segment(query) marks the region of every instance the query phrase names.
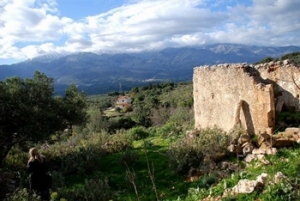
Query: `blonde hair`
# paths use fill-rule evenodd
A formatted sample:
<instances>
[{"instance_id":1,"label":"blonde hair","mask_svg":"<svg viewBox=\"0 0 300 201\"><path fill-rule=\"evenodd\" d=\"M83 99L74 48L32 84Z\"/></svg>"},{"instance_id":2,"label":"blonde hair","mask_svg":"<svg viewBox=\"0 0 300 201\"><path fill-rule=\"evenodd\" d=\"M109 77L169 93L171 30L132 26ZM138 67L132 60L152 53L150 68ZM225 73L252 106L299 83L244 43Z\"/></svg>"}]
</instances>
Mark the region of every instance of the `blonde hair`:
<instances>
[{"instance_id":1,"label":"blonde hair","mask_svg":"<svg viewBox=\"0 0 300 201\"><path fill-rule=\"evenodd\" d=\"M36 159L40 162L42 163L43 162L43 158L36 148L30 148L29 153L30 156L29 161L34 161Z\"/></svg>"}]
</instances>

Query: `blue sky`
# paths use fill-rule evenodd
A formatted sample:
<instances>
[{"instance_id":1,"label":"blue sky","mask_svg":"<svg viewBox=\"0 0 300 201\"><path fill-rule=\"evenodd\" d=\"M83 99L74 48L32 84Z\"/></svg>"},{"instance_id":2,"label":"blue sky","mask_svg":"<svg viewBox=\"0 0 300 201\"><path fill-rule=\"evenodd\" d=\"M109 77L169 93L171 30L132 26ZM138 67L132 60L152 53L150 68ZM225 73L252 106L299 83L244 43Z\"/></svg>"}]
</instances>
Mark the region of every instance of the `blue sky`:
<instances>
[{"instance_id":1,"label":"blue sky","mask_svg":"<svg viewBox=\"0 0 300 201\"><path fill-rule=\"evenodd\" d=\"M0 0L0 64L9 64L47 54L65 54L82 51L100 53L136 52L148 50L156 50L168 47L174 47L223 43L236 43L248 45L269 46L282 46L293 45L300 46L300 0L169 0Z\"/></svg>"},{"instance_id":2,"label":"blue sky","mask_svg":"<svg viewBox=\"0 0 300 201\"><path fill-rule=\"evenodd\" d=\"M79 20L83 19L88 16L91 16L106 12L117 7L119 7L123 5L128 1L124 0L57 0L57 9L59 10L59 14L62 16L66 16L71 18L75 20Z\"/></svg>"}]
</instances>

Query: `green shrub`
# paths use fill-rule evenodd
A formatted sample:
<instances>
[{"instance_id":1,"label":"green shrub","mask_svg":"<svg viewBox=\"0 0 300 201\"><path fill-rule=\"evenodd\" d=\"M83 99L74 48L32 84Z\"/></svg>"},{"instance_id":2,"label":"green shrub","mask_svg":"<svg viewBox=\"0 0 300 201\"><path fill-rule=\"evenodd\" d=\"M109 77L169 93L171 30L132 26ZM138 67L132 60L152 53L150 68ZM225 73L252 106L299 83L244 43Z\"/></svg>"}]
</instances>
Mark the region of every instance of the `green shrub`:
<instances>
[{"instance_id":1,"label":"green shrub","mask_svg":"<svg viewBox=\"0 0 300 201\"><path fill-rule=\"evenodd\" d=\"M174 122L169 122L158 128L156 130L157 135L163 138L168 138L173 137L178 138L178 137L183 135L183 130L180 124L178 124Z\"/></svg>"},{"instance_id":2,"label":"green shrub","mask_svg":"<svg viewBox=\"0 0 300 201\"><path fill-rule=\"evenodd\" d=\"M289 113L288 111L282 112L277 114L277 121L280 123L284 122L286 124L293 124L299 126L300 124L300 114L299 112L295 112L293 107Z\"/></svg>"},{"instance_id":3,"label":"green shrub","mask_svg":"<svg viewBox=\"0 0 300 201\"><path fill-rule=\"evenodd\" d=\"M65 185L65 178L62 172L58 171L54 171L50 172L52 176L52 189L54 189L63 188Z\"/></svg>"},{"instance_id":4,"label":"green shrub","mask_svg":"<svg viewBox=\"0 0 300 201\"><path fill-rule=\"evenodd\" d=\"M100 147L90 145L86 148L82 147L80 148L75 152L70 153L61 157L61 162L60 171L61 171L65 174L83 174L92 172L101 168L101 159L105 154L104 150Z\"/></svg>"},{"instance_id":5,"label":"green shrub","mask_svg":"<svg viewBox=\"0 0 300 201\"><path fill-rule=\"evenodd\" d=\"M86 126L86 128L88 128L89 133L100 133L102 129L103 130L108 130L109 126L108 119L108 117L104 116L102 112L98 109L92 108L94 109L89 112L89 121Z\"/></svg>"},{"instance_id":6,"label":"green shrub","mask_svg":"<svg viewBox=\"0 0 300 201\"><path fill-rule=\"evenodd\" d=\"M176 123L180 125L187 125L191 128L193 128L194 120L194 110L192 108L188 107L178 107L173 110L169 119L168 122L172 122Z\"/></svg>"},{"instance_id":7,"label":"green shrub","mask_svg":"<svg viewBox=\"0 0 300 201\"><path fill-rule=\"evenodd\" d=\"M293 52L288 54L287 54L281 57L280 60L284 60L289 59L292 64L293 62L296 66L300 67L300 52Z\"/></svg>"},{"instance_id":8,"label":"green shrub","mask_svg":"<svg viewBox=\"0 0 300 201\"><path fill-rule=\"evenodd\" d=\"M62 142L58 142L49 146L45 148L41 148L41 152L46 156L47 160L47 165L50 169L50 171L58 171L66 175L79 174L84 174L92 172L101 169L102 165L102 157L108 154L113 153L120 152L127 149L132 147L132 140L125 131L118 131L115 135L110 135L106 132L102 131L101 133L95 133L86 135L82 135L78 134L71 137L66 141Z\"/></svg>"},{"instance_id":9,"label":"green shrub","mask_svg":"<svg viewBox=\"0 0 300 201\"><path fill-rule=\"evenodd\" d=\"M35 201L39 201L41 200L39 196L35 195L29 195L29 193L27 189L25 188L21 189L18 189L11 195L5 198L4 201L28 201L26 200Z\"/></svg>"},{"instance_id":10,"label":"green shrub","mask_svg":"<svg viewBox=\"0 0 300 201\"><path fill-rule=\"evenodd\" d=\"M120 164L128 166L132 166L134 164L138 162L139 156L135 151L129 149L127 150L121 155L120 160Z\"/></svg>"},{"instance_id":11,"label":"green shrub","mask_svg":"<svg viewBox=\"0 0 300 201\"><path fill-rule=\"evenodd\" d=\"M170 147L167 153L169 157L171 165L175 170L177 173L182 174L186 174L192 166L193 167L199 167L204 157L203 152L196 146L192 146L189 142L184 140L180 140L180 141Z\"/></svg>"},{"instance_id":12,"label":"green shrub","mask_svg":"<svg viewBox=\"0 0 300 201\"><path fill-rule=\"evenodd\" d=\"M5 165L8 166L12 171L12 168L17 171L23 169L27 168L26 167L27 162L29 158L29 156L28 152L24 152L19 146L16 146L12 148L8 154L5 161Z\"/></svg>"},{"instance_id":13,"label":"green shrub","mask_svg":"<svg viewBox=\"0 0 300 201\"><path fill-rule=\"evenodd\" d=\"M108 179L106 178L96 178L94 179L86 180L83 187L77 187L70 189L62 189L58 192L58 196L56 197L63 198L67 198L68 201L88 200L93 201L95 200L100 201L107 201L113 198L113 193L108 183Z\"/></svg>"},{"instance_id":14,"label":"green shrub","mask_svg":"<svg viewBox=\"0 0 300 201\"><path fill-rule=\"evenodd\" d=\"M135 127L129 130L130 135L131 135L134 140L139 140L147 138L149 135L149 134L146 128L142 126L139 126Z\"/></svg>"},{"instance_id":15,"label":"green shrub","mask_svg":"<svg viewBox=\"0 0 300 201\"><path fill-rule=\"evenodd\" d=\"M209 175L204 175L198 180L200 181L197 181L198 186L201 188L206 188L210 187L210 186L218 181L218 177L217 174L211 174Z\"/></svg>"},{"instance_id":16,"label":"green shrub","mask_svg":"<svg viewBox=\"0 0 300 201\"><path fill-rule=\"evenodd\" d=\"M275 60L275 59L269 56L268 56L264 58L259 61L254 63L254 64L267 63Z\"/></svg>"},{"instance_id":17,"label":"green shrub","mask_svg":"<svg viewBox=\"0 0 300 201\"><path fill-rule=\"evenodd\" d=\"M125 129L129 129L134 127L136 124L135 120L134 122L130 117L115 117L113 118L109 118L108 123L108 130L110 133L114 133L118 131L117 130Z\"/></svg>"},{"instance_id":18,"label":"green shrub","mask_svg":"<svg viewBox=\"0 0 300 201\"><path fill-rule=\"evenodd\" d=\"M219 160L226 155L228 143L228 137L225 132L217 128L211 129L205 129L200 132L199 136L192 139L184 138L172 144L169 148L167 153L169 157L171 165L174 167L175 171L181 174L186 174L192 166L194 168L199 168L202 166L206 166L208 161L204 161L204 158L215 161Z\"/></svg>"},{"instance_id":19,"label":"green shrub","mask_svg":"<svg viewBox=\"0 0 300 201\"><path fill-rule=\"evenodd\" d=\"M84 195L85 200L91 200L106 201L112 198L112 192L109 185L108 184L108 179L106 178L101 178L97 179L94 179L88 180L85 182Z\"/></svg>"},{"instance_id":20,"label":"green shrub","mask_svg":"<svg viewBox=\"0 0 300 201\"><path fill-rule=\"evenodd\" d=\"M201 200L208 196L209 194L209 192L202 188L196 187L198 188L189 188L188 191L187 198L186 196L185 201L196 201Z\"/></svg>"},{"instance_id":21,"label":"green shrub","mask_svg":"<svg viewBox=\"0 0 300 201\"><path fill-rule=\"evenodd\" d=\"M163 126L168 120L170 116L170 108L161 105L160 107L152 108L151 110L151 114L150 119L151 117L152 126Z\"/></svg>"},{"instance_id":22,"label":"green shrub","mask_svg":"<svg viewBox=\"0 0 300 201\"><path fill-rule=\"evenodd\" d=\"M127 132L123 130L119 130L116 134L112 135L110 135L105 144L107 145L103 146L102 146L107 154L113 153L117 153L132 148L132 143L133 139Z\"/></svg>"},{"instance_id":23,"label":"green shrub","mask_svg":"<svg viewBox=\"0 0 300 201\"><path fill-rule=\"evenodd\" d=\"M75 188L67 189L61 189L57 192L56 192L54 196L51 194L54 198L55 196L55 200L60 200L62 198L67 198L67 201L74 201L85 200L85 194L84 196L85 191L84 187L73 187ZM90 189L93 190L95 189Z\"/></svg>"}]
</instances>

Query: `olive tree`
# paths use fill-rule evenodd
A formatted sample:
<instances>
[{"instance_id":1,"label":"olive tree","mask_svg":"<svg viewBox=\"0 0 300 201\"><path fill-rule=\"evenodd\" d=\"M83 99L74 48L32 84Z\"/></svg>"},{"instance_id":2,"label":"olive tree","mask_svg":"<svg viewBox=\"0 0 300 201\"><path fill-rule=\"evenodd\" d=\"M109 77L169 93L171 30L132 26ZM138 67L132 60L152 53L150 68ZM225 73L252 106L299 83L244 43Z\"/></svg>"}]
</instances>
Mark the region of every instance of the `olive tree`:
<instances>
[{"instance_id":1,"label":"olive tree","mask_svg":"<svg viewBox=\"0 0 300 201\"><path fill-rule=\"evenodd\" d=\"M52 78L48 78L45 74L36 71L34 75L33 79L22 79L18 77L8 78L0 82L0 161L0 166L2 165L8 152L14 145L28 141L36 142L47 139L47 137L56 131L61 130L72 124L76 125L83 124L87 121L86 104L85 93L79 93L75 85L71 85L66 91L66 94L62 97L58 96L54 97L54 81Z\"/></svg>"}]
</instances>

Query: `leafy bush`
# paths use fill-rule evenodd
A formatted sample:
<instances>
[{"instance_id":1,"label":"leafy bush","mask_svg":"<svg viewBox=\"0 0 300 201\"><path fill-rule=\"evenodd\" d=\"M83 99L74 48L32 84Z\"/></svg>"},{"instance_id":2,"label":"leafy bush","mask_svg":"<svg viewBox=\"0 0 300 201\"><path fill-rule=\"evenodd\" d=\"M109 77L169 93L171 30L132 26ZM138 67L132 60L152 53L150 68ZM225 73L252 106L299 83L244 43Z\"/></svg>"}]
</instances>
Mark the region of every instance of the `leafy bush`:
<instances>
[{"instance_id":1,"label":"leafy bush","mask_svg":"<svg viewBox=\"0 0 300 201\"><path fill-rule=\"evenodd\" d=\"M167 153L169 157L170 161L171 164L177 173L182 174L186 174L192 166L197 168L200 166L201 162L204 158L204 156L199 144L197 143L193 143L193 144L189 141L185 140L181 140L176 143L170 147Z\"/></svg>"},{"instance_id":2,"label":"leafy bush","mask_svg":"<svg viewBox=\"0 0 300 201\"><path fill-rule=\"evenodd\" d=\"M217 174L212 174L208 175L203 175L199 180L197 183L198 184L200 188L206 188L210 187L210 186L218 181L218 177Z\"/></svg>"},{"instance_id":3,"label":"leafy bush","mask_svg":"<svg viewBox=\"0 0 300 201\"><path fill-rule=\"evenodd\" d=\"M117 134L111 135L110 135L105 144L102 146L107 154L113 153L117 153L132 148L132 142L133 140L131 136L124 130L121 130L116 133Z\"/></svg>"},{"instance_id":4,"label":"leafy bush","mask_svg":"<svg viewBox=\"0 0 300 201\"><path fill-rule=\"evenodd\" d=\"M52 164L59 167L55 168L67 175L70 174L84 174L99 169L101 166L101 159L105 154L104 150L102 148L95 145L91 145L87 147L80 147L76 149L75 149L71 152L58 156L58 161L57 158L49 159L55 161L56 159L56 164Z\"/></svg>"},{"instance_id":5,"label":"leafy bush","mask_svg":"<svg viewBox=\"0 0 300 201\"><path fill-rule=\"evenodd\" d=\"M186 127L189 129L193 128L194 126L194 110L192 108L186 107L180 107L173 109L169 119L168 122L173 122Z\"/></svg>"},{"instance_id":6,"label":"leafy bush","mask_svg":"<svg viewBox=\"0 0 300 201\"><path fill-rule=\"evenodd\" d=\"M89 113L89 121L85 128L87 128L89 129L89 133L100 132L102 131L100 130L108 130L109 126L108 122L108 118L105 116L103 116L102 112L98 109L92 108L91 112L90 110Z\"/></svg>"},{"instance_id":7,"label":"leafy bush","mask_svg":"<svg viewBox=\"0 0 300 201\"><path fill-rule=\"evenodd\" d=\"M294 53L290 53L285 55L280 58L282 60L284 60L288 59L297 66L300 67L300 52L292 52Z\"/></svg>"},{"instance_id":8,"label":"leafy bush","mask_svg":"<svg viewBox=\"0 0 300 201\"><path fill-rule=\"evenodd\" d=\"M136 127L135 127L131 129L128 131L130 135L131 135L134 140L138 140L147 138L149 135L149 134L146 128L142 126L138 126Z\"/></svg>"},{"instance_id":9,"label":"leafy bush","mask_svg":"<svg viewBox=\"0 0 300 201\"><path fill-rule=\"evenodd\" d=\"M170 108L169 108L165 106L159 106L161 107L153 108L151 110L151 115L150 119L151 117L152 126L161 126L165 124L168 120L170 116Z\"/></svg>"},{"instance_id":10,"label":"leafy bush","mask_svg":"<svg viewBox=\"0 0 300 201\"><path fill-rule=\"evenodd\" d=\"M209 128L201 130L198 138L195 139L199 140L202 145L201 147L205 155L209 154L211 157L212 158L218 157L216 155L216 154L221 153L226 153L227 151L227 147L229 143L227 133L220 129L220 128L214 127L216 128Z\"/></svg>"},{"instance_id":11,"label":"leafy bush","mask_svg":"<svg viewBox=\"0 0 300 201\"><path fill-rule=\"evenodd\" d=\"M129 150L127 150L121 155L120 160L120 164L127 166L131 166L136 163L138 162L139 156L135 151L131 150L127 149Z\"/></svg>"},{"instance_id":12,"label":"leafy bush","mask_svg":"<svg viewBox=\"0 0 300 201\"><path fill-rule=\"evenodd\" d=\"M205 163L210 161L204 161L204 158L211 160L217 161L226 154L227 150L228 141L228 137L225 132L218 128L206 129L200 131L200 136L192 139L184 138L176 142L170 146L167 153L169 157L172 166L174 167L175 171L181 174L186 174L191 167L198 168L199 167L209 165Z\"/></svg>"},{"instance_id":13,"label":"leafy bush","mask_svg":"<svg viewBox=\"0 0 300 201\"><path fill-rule=\"evenodd\" d=\"M259 61L253 64L267 63L275 60L273 59L275 58L273 58L269 56L266 57Z\"/></svg>"},{"instance_id":14,"label":"leafy bush","mask_svg":"<svg viewBox=\"0 0 300 201\"><path fill-rule=\"evenodd\" d=\"M29 158L29 156L28 152L24 152L19 146L16 146L12 148L8 154L5 161L5 165L9 167L10 169L12 168L17 171L22 169L26 168L26 165Z\"/></svg>"},{"instance_id":15,"label":"leafy bush","mask_svg":"<svg viewBox=\"0 0 300 201\"><path fill-rule=\"evenodd\" d=\"M183 134L183 130L180 124L175 123L173 122L169 122L160 127L156 129L156 133L158 137L159 136L165 138L175 137L177 138Z\"/></svg>"},{"instance_id":16,"label":"leafy bush","mask_svg":"<svg viewBox=\"0 0 300 201\"><path fill-rule=\"evenodd\" d=\"M58 171L53 171L51 172L52 178L52 189L54 189L63 188L65 185L65 178L62 172Z\"/></svg>"},{"instance_id":17,"label":"leafy bush","mask_svg":"<svg viewBox=\"0 0 300 201\"><path fill-rule=\"evenodd\" d=\"M299 126L300 124L300 113L298 112L294 112L294 110L291 110L291 112L282 112L277 114L277 121L280 123L284 122L285 124Z\"/></svg>"},{"instance_id":18,"label":"leafy bush","mask_svg":"<svg viewBox=\"0 0 300 201\"><path fill-rule=\"evenodd\" d=\"M135 126L136 125L136 121L135 123L130 117L113 117L115 118L110 118L108 121L108 130L110 133L114 133L118 130L123 129L129 129Z\"/></svg>"},{"instance_id":19,"label":"leafy bush","mask_svg":"<svg viewBox=\"0 0 300 201\"><path fill-rule=\"evenodd\" d=\"M282 61L288 59L290 60L290 62L295 64L295 65L300 67L300 52L294 52L281 56L283 57L277 58L273 58L269 56L266 57L259 61L253 64L267 63L273 61L278 61L280 59Z\"/></svg>"},{"instance_id":20,"label":"leafy bush","mask_svg":"<svg viewBox=\"0 0 300 201\"><path fill-rule=\"evenodd\" d=\"M35 201L39 201L41 200L39 196L35 195L30 195L27 189L25 188L23 189L19 189L14 192L11 196L5 198L4 201L21 201L26 200Z\"/></svg>"},{"instance_id":21,"label":"leafy bush","mask_svg":"<svg viewBox=\"0 0 300 201\"><path fill-rule=\"evenodd\" d=\"M113 195L112 191L108 183L108 179L106 178L94 178L96 179L85 180L83 186L77 187L75 187L71 189L60 189L56 192L51 194L52 199L55 200L67 200L65 199L66 197L68 201L89 200L94 201L94 200L105 201L112 199Z\"/></svg>"},{"instance_id":22,"label":"leafy bush","mask_svg":"<svg viewBox=\"0 0 300 201\"><path fill-rule=\"evenodd\" d=\"M198 188L189 188L188 190L188 194L186 198L185 197L185 201L192 201L201 200L208 196L209 194L209 192L202 188L196 187Z\"/></svg>"}]
</instances>

